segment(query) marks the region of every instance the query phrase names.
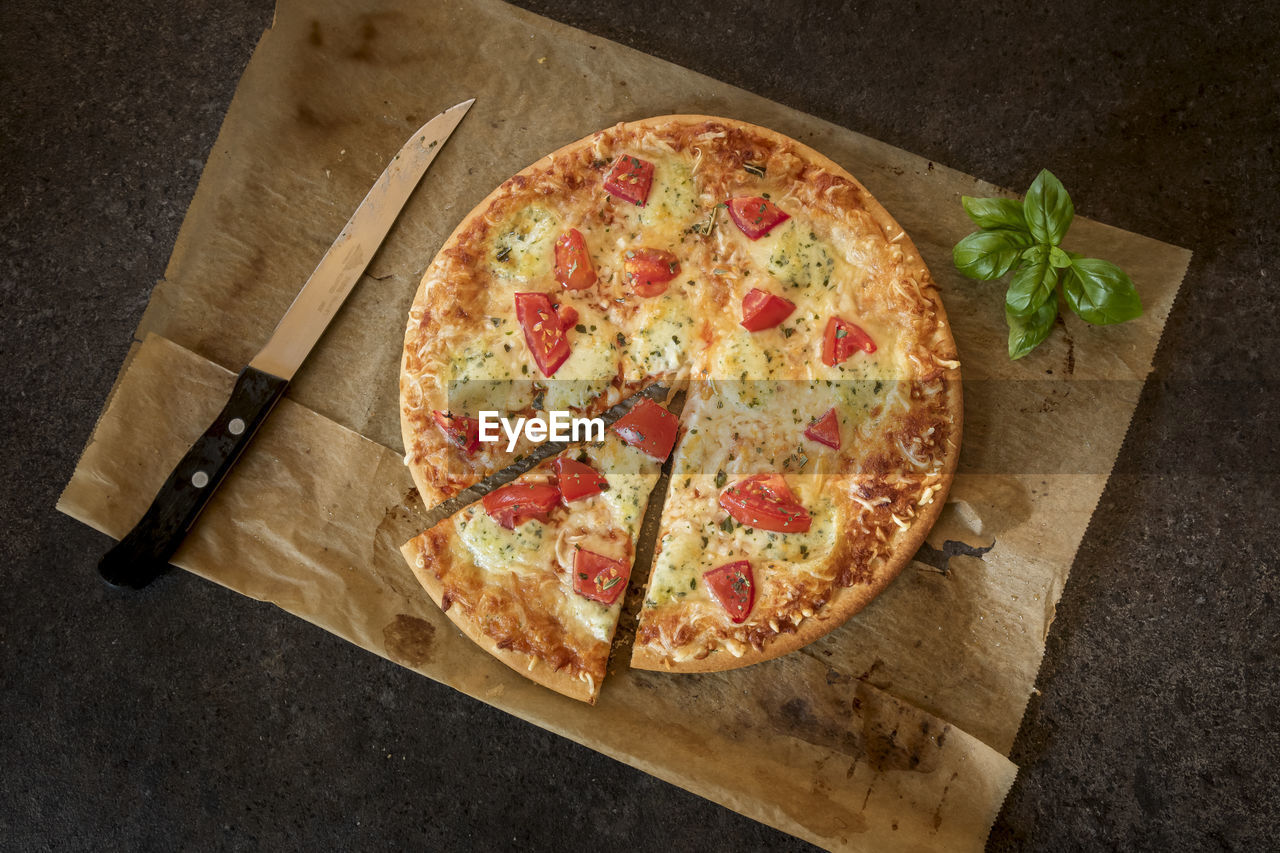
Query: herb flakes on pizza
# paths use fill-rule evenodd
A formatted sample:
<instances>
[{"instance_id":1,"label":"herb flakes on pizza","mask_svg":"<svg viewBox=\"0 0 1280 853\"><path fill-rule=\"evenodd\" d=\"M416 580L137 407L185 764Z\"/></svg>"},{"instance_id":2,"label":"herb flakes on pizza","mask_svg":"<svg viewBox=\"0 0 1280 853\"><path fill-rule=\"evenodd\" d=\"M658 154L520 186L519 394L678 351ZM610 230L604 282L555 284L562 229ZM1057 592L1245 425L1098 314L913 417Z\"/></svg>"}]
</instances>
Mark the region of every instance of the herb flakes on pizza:
<instances>
[{"instance_id":1,"label":"herb flakes on pizza","mask_svg":"<svg viewBox=\"0 0 1280 853\"><path fill-rule=\"evenodd\" d=\"M460 224L426 272L407 324L400 382L406 461L429 506L455 494L527 455L535 441L480 441L479 412L548 420L555 411L589 418L657 383L688 391L680 418L645 400L615 424L606 442L569 453L606 454L583 472L565 455L491 494L407 545L406 554L433 598L483 647L546 685L590 701L599 689L617 616L629 575L635 533L618 553L586 547L582 565L547 545L611 489L585 498L581 508L550 500L613 478L612 465L628 455L649 460L640 509L679 433L631 658L631 666L672 671L722 670L759 662L799 648L843 623L875 597L909 562L940 510L958 459L962 409L955 347L936 287L909 238L864 187L828 158L786 137L751 124L702 116L668 116L614 126L556 151L501 185ZM592 607L601 609L594 633L572 620Z\"/></svg>"},{"instance_id":2,"label":"herb flakes on pizza","mask_svg":"<svg viewBox=\"0 0 1280 853\"><path fill-rule=\"evenodd\" d=\"M402 551L423 586L447 615L477 644L522 674L567 696L593 703L603 682L610 646L631 576L636 539L661 462L614 433L603 442L564 452L499 488L404 545Z\"/></svg>"}]
</instances>

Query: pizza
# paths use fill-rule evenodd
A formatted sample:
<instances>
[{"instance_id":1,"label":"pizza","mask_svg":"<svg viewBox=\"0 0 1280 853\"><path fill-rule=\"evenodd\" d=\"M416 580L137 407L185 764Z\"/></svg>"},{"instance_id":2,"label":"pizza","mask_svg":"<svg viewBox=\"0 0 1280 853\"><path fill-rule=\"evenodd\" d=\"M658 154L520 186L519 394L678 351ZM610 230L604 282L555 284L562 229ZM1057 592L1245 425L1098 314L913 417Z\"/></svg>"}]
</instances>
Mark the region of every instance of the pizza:
<instances>
[{"instance_id":1,"label":"pizza","mask_svg":"<svg viewBox=\"0 0 1280 853\"><path fill-rule=\"evenodd\" d=\"M603 682L611 644L630 579L640 525L661 464L674 444L678 428L676 418L652 402L644 401L658 411L649 413L656 429L646 428L646 442L637 442L622 419L604 442L563 452L496 490L402 546L402 551L423 586L454 623L483 648L532 680L572 697L593 703Z\"/></svg>"},{"instance_id":2,"label":"pizza","mask_svg":"<svg viewBox=\"0 0 1280 853\"><path fill-rule=\"evenodd\" d=\"M548 431L528 429L497 441L480 441L486 411L520 423L549 422L560 413L596 419L655 385L684 392L676 426L655 430L651 401L638 402L606 436L566 451L592 459L612 492L612 476L642 476L626 459L637 454L653 463L643 474L653 486L659 461L672 454L652 565L642 594L630 665L673 672L723 670L755 663L798 649L846 621L879 593L914 555L941 508L958 458L962 413L957 354L938 290L910 238L863 186L827 157L774 131L727 119L702 116L664 116L605 129L548 155L498 187L460 223L426 271L408 318L400 375L402 425L407 464L426 503L431 506L507 468L534 449ZM558 475L545 464L526 475L542 485L546 512L518 516L499 554L466 528L494 520L474 504L407 545L405 554L431 596L481 645L542 683L591 701L600 687L616 617L596 613L595 633L579 625L570 552L549 559L546 543L595 513L635 553L631 523L604 497L580 506L550 500ZM449 594L449 582L465 585L467 594Z\"/></svg>"}]
</instances>

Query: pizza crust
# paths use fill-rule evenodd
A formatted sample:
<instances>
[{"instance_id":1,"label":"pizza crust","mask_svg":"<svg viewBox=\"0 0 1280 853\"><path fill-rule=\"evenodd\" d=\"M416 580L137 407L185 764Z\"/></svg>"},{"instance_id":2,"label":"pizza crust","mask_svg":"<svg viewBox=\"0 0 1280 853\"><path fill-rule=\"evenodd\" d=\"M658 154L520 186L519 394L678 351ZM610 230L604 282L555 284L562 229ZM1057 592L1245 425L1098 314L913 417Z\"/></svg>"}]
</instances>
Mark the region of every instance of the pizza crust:
<instances>
[{"instance_id":1,"label":"pizza crust","mask_svg":"<svg viewBox=\"0 0 1280 853\"><path fill-rule=\"evenodd\" d=\"M441 607L450 620L481 648L524 677L567 697L594 704L601 685L593 680L585 680L565 669L558 670L536 656L500 647L495 639L485 633L479 623L459 607L443 607L444 585L434 572L426 566L428 553L424 548L424 534L404 544L401 548L402 553L417 578L434 602Z\"/></svg>"}]
</instances>

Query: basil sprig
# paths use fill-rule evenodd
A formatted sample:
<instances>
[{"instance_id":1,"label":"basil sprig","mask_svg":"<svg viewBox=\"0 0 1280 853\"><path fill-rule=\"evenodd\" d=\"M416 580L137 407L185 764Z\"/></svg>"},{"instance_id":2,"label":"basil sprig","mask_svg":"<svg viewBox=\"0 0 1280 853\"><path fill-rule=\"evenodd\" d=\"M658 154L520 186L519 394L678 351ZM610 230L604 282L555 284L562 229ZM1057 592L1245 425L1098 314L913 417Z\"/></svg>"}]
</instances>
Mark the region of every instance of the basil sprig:
<instances>
[{"instance_id":1,"label":"basil sprig","mask_svg":"<svg viewBox=\"0 0 1280 853\"><path fill-rule=\"evenodd\" d=\"M1121 323L1142 315L1142 304L1131 279L1116 265L1101 259L1086 258L1060 248L1074 218L1074 206L1064 186L1051 172L1042 169L1023 200L961 197L965 211L981 229L963 238L953 249L953 261L962 275L979 280L995 280L1013 272L1006 295L1005 311L1009 334L1008 350L1011 360L1025 356L1048 337L1059 311L1060 298L1085 321L1097 325Z\"/></svg>"}]
</instances>

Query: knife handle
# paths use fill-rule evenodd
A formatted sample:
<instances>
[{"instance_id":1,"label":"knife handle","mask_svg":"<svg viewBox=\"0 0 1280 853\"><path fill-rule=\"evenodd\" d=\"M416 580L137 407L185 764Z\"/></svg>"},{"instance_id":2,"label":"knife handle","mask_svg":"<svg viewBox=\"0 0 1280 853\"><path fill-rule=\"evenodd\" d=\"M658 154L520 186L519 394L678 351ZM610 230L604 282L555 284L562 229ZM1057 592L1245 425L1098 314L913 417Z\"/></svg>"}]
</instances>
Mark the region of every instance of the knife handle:
<instances>
[{"instance_id":1,"label":"knife handle","mask_svg":"<svg viewBox=\"0 0 1280 853\"><path fill-rule=\"evenodd\" d=\"M153 502L133 529L103 557L99 564L100 575L111 585L141 589L167 568L167 563L217 488L288 386L287 380L248 366L239 375L229 401L211 425L183 457L160 489Z\"/></svg>"}]
</instances>

